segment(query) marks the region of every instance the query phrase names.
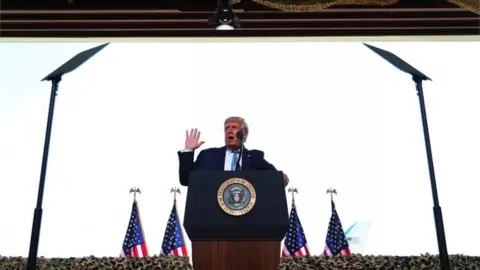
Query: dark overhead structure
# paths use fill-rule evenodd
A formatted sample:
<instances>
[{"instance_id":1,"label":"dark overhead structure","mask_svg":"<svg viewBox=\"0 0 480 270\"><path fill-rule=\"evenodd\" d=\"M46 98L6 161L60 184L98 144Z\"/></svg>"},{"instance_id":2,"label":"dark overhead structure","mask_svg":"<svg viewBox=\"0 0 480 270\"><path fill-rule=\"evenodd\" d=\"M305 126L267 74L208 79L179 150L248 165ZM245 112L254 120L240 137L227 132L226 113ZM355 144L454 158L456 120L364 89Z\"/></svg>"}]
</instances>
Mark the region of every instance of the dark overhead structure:
<instances>
[{"instance_id":1,"label":"dark overhead structure","mask_svg":"<svg viewBox=\"0 0 480 270\"><path fill-rule=\"evenodd\" d=\"M453 36L472 35L480 35L480 13L478 5L480 0L320 0L137 0L60 0L40 1L2 0L0 15L0 33L2 37L221 37L230 36L253 37L277 36L413 36L449 35ZM224 22L233 27L235 31L219 31L215 29Z\"/></svg>"}]
</instances>

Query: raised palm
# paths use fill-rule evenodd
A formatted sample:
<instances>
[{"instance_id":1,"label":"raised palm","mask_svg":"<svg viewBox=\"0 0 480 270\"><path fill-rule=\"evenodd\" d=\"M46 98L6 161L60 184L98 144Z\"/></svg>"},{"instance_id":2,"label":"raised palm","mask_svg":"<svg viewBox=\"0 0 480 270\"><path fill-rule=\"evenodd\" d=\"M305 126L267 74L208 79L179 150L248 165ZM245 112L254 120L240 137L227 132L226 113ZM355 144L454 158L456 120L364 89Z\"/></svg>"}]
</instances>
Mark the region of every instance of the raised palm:
<instances>
[{"instance_id":1,"label":"raised palm","mask_svg":"<svg viewBox=\"0 0 480 270\"><path fill-rule=\"evenodd\" d=\"M204 142L205 141L200 141L200 136L201 132L196 129L191 129L189 134L188 129L186 132L185 148L190 150L194 150L200 147Z\"/></svg>"}]
</instances>

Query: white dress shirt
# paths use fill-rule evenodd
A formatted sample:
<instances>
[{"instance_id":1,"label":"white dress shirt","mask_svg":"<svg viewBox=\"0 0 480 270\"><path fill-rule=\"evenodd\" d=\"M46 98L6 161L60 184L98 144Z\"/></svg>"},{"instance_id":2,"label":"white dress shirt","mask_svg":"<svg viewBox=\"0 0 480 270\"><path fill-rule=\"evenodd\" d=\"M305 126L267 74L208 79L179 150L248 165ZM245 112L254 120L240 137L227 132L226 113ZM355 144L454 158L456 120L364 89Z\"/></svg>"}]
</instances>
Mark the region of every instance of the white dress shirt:
<instances>
[{"instance_id":1,"label":"white dress shirt","mask_svg":"<svg viewBox=\"0 0 480 270\"><path fill-rule=\"evenodd\" d=\"M231 171L232 169L232 161L234 154L231 150L227 148L226 153L224 166L224 170L227 171ZM239 157L240 152L237 152L237 160ZM240 167L242 164L242 160L240 160Z\"/></svg>"}]
</instances>

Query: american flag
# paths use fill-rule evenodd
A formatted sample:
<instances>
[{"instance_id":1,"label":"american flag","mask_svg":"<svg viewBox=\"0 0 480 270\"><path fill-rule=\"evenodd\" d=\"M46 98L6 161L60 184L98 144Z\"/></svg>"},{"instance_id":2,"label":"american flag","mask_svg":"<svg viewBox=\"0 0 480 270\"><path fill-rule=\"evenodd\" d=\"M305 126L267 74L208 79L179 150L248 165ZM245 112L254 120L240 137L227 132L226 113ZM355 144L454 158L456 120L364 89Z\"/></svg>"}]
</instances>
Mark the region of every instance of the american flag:
<instances>
[{"instance_id":1,"label":"american flag","mask_svg":"<svg viewBox=\"0 0 480 270\"><path fill-rule=\"evenodd\" d=\"M326 238L326 243L323 254L327 256L345 255L347 256L351 254L347 240L344 232L338 215L333 200L331 201L332 213L331 218L330 218L328 230Z\"/></svg>"},{"instance_id":2,"label":"american flag","mask_svg":"<svg viewBox=\"0 0 480 270\"><path fill-rule=\"evenodd\" d=\"M282 253L282 257L288 257L303 256L310 255L305 234L302 227L299 217L298 217L294 201L292 201L292 207L290 215L289 228L288 232L287 232L283 246Z\"/></svg>"},{"instance_id":3,"label":"american flag","mask_svg":"<svg viewBox=\"0 0 480 270\"><path fill-rule=\"evenodd\" d=\"M122 251L120 257L143 257L148 256L148 251L141 223L141 221L138 209L137 201L134 200L130 219L128 227L125 238L123 244Z\"/></svg>"},{"instance_id":4,"label":"american flag","mask_svg":"<svg viewBox=\"0 0 480 270\"><path fill-rule=\"evenodd\" d=\"M184 256L188 256L186 245L184 239L181 225L179 221L178 215L176 207L176 203L174 200L174 204L166 228L161 250L161 254L165 255Z\"/></svg>"}]
</instances>

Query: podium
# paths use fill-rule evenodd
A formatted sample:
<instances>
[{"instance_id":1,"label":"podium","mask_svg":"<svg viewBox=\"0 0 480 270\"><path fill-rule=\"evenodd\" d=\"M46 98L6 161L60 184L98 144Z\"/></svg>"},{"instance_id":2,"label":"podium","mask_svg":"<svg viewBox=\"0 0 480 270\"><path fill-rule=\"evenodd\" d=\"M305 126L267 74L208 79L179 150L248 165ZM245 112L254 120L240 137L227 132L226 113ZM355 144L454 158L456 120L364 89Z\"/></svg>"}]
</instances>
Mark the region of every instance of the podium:
<instances>
[{"instance_id":1,"label":"podium","mask_svg":"<svg viewBox=\"0 0 480 270\"><path fill-rule=\"evenodd\" d=\"M289 228L288 209L282 171L191 171L187 194L184 221L184 228L192 243L192 261L194 270L276 270L280 262L281 242Z\"/></svg>"}]
</instances>

